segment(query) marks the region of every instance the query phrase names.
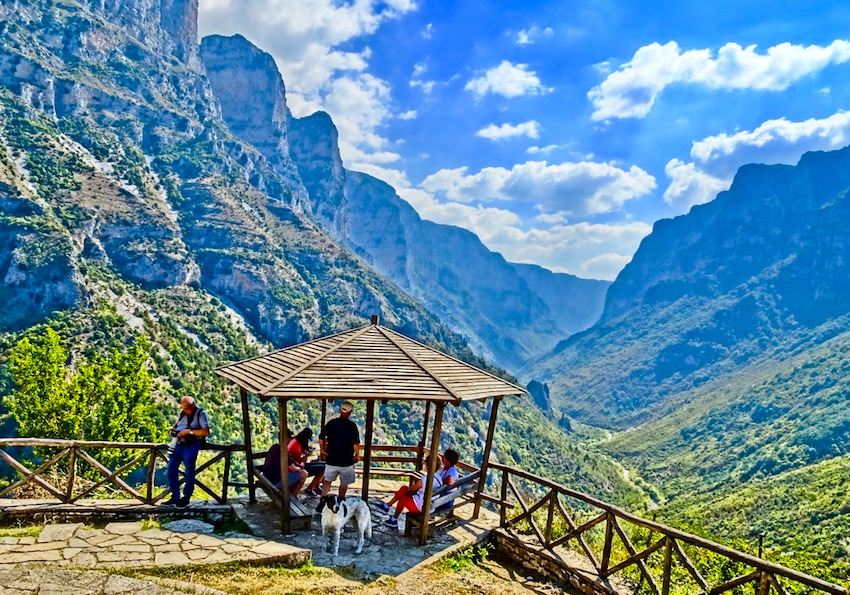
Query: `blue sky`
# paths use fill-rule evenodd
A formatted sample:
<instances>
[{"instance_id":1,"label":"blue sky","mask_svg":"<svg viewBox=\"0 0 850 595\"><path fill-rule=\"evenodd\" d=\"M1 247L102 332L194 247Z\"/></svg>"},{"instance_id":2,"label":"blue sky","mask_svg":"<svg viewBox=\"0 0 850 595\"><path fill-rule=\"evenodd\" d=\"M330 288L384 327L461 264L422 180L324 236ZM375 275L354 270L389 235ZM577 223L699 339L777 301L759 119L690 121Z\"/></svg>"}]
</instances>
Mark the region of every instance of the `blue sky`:
<instances>
[{"instance_id":1,"label":"blue sky","mask_svg":"<svg viewBox=\"0 0 850 595\"><path fill-rule=\"evenodd\" d=\"M288 105L297 118L321 109L330 113L339 130L342 155L347 169L367 172L388 182L426 219L472 229L490 249L515 262L526 262L588 278L613 279L629 260L655 221L679 215L728 188L736 169L744 163L795 163L805 151L839 149L850 142L850 65L850 3L837 1L615 2L611 1L373 0L200 0L200 34L241 34L274 57L286 83Z\"/></svg>"}]
</instances>

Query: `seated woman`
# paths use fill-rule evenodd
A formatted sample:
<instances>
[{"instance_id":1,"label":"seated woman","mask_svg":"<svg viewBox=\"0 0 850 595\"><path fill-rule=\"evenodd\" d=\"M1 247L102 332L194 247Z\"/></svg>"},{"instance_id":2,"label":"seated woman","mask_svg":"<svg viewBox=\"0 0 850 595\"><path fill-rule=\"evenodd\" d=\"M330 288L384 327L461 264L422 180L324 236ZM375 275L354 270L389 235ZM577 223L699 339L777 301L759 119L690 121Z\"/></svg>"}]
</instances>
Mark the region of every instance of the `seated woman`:
<instances>
[{"instance_id":1,"label":"seated woman","mask_svg":"<svg viewBox=\"0 0 850 595\"><path fill-rule=\"evenodd\" d=\"M280 444L276 443L270 447L261 470L264 476L279 490L282 488L282 483L280 467L281 463L281 458ZM292 497L296 497L308 476L307 471L304 470L301 465L296 464L290 457L288 471L288 478L289 492ZM287 435L292 435L289 431Z\"/></svg>"},{"instance_id":2,"label":"seated woman","mask_svg":"<svg viewBox=\"0 0 850 595\"><path fill-rule=\"evenodd\" d=\"M304 428L289 441L288 448L289 461L299 466L299 469L307 474L305 477L314 477L306 491L307 496L313 498L317 498L321 496L321 489L319 488L324 477L325 467L325 463L321 461L306 462L310 452L309 441L313 434L311 428Z\"/></svg>"},{"instance_id":3,"label":"seated woman","mask_svg":"<svg viewBox=\"0 0 850 595\"><path fill-rule=\"evenodd\" d=\"M405 509L412 513L419 514L422 510L425 491L423 478L419 478L410 486L403 486L397 490L390 502L379 502L378 507L385 512L389 512L393 504L396 504L395 514L390 514L385 522L390 527L398 527L398 518ZM436 472L433 481L433 489L436 489L442 485L442 481L440 473L441 465L439 459L436 463ZM426 468L431 463L426 461Z\"/></svg>"},{"instance_id":4,"label":"seated woman","mask_svg":"<svg viewBox=\"0 0 850 595\"><path fill-rule=\"evenodd\" d=\"M442 480L442 484L449 486L454 485L457 481L459 477L458 470L456 466L459 461L459 453L454 449L449 448L441 455L442 469L439 474ZM437 508L437 510L444 510L450 508L454 505L454 501L449 501Z\"/></svg>"}]
</instances>

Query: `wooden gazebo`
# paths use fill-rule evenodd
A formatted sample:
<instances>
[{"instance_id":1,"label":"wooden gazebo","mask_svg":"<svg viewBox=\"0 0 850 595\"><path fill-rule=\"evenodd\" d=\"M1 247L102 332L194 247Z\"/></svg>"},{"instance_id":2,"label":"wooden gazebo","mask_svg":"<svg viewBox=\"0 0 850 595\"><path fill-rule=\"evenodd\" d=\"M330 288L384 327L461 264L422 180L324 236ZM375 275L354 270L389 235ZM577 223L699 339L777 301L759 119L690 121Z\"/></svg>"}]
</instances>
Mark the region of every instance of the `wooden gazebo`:
<instances>
[{"instance_id":1,"label":"wooden gazebo","mask_svg":"<svg viewBox=\"0 0 850 595\"><path fill-rule=\"evenodd\" d=\"M438 453L444 407L448 404L458 406L465 401L492 399L488 429L475 500L475 515L479 513L499 403L503 397L525 393L524 389L413 340L379 324L377 316L373 316L371 324L217 368L216 373L240 386L251 501L255 499L254 467L248 406L248 393L254 393L264 402L276 397L279 409L279 441L281 445L281 473L282 531L290 531L290 499L288 487L287 421L287 402L293 398L322 400L322 425L324 425L327 401L343 400L366 401L365 437L363 448L363 500L368 499L370 467L372 462L373 432L376 402L401 401L424 401L426 406L421 441L418 446L418 465L421 467L432 405L435 409L430 450ZM431 457L426 484L425 502L430 502L436 459ZM428 524L426 516L420 530L420 544L427 539Z\"/></svg>"}]
</instances>

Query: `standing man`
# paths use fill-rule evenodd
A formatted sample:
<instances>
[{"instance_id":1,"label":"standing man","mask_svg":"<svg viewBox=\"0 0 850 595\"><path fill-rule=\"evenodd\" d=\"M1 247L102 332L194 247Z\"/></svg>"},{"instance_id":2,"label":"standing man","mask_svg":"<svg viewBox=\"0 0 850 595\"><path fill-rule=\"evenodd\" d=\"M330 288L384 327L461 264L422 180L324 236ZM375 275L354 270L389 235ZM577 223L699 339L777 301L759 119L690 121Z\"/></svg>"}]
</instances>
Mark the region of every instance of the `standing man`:
<instances>
[{"instance_id":1,"label":"standing man","mask_svg":"<svg viewBox=\"0 0 850 595\"><path fill-rule=\"evenodd\" d=\"M331 484L338 476L340 480L339 497L344 498L348 486L355 481L354 464L359 460L358 453L360 445L359 431L355 423L349 418L354 406L351 402L345 400L340 407L340 415L326 423L319 435L319 443L322 457L326 463L325 472L321 494L322 498L328 494Z\"/></svg>"},{"instance_id":2,"label":"standing man","mask_svg":"<svg viewBox=\"0 0 850 595\"><path fill-rule=\"evenodd\" d=\"M169 459L167 472L171 493L171 498L162 504L175 505L179 508L184 508L188 505L195 487L195 474L196 462L200 448L210 434L208 419L205 411L195 405L193 397L183 396L180 401L181 412L170 433L172 437L176 438L177 443ZM182 463L184 467L185 483L183 497L180 497L179 480L179 468Z\"/></svg>"}]
</instances>

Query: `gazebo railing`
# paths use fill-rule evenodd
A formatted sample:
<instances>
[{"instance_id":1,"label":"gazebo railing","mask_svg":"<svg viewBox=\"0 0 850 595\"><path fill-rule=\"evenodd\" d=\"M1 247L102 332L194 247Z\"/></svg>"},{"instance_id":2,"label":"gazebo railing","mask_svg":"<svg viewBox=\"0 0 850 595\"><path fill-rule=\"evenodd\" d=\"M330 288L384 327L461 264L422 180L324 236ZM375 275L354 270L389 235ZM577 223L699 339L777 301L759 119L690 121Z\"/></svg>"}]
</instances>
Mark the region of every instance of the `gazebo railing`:
<instances>
[{"instance_id":1,"label":"gazebo railing","mask_svg":"<svg viewBox=\"0 0 850 595\"><path fill-rule=\"evenodd\" d=\"M747 585L759 595L784 595L789 592L824 593L831 595L848 595L849 589L763 559L637 516L587 495L522 470L491 462L489 468L495 475L492 487L500 490L499 495L481 494L484 500L494 504L500 515L500 524L514 540L528 542L551 561L566 569L581 566L601 578L626 575L653 594L687 593L720 594Z\"/></svg>"},{"instance_id":2,"label":"gazebo railing","mask_svg":"<svg viewBox=\"0 0 850 595\"><path fill-rule=\"evenodd\" d=\"M62 504L72 504L86 497L94 497L99 489L108 486L127 498L152 505L170 493L167 486L160 488L155 484L157 470L164 470L168 460L166 444L93 441L77 441L27 438L2 438L0 442L0 473L6 465L17 473L17 479L0 491L0 498L8 497L24 488L37 487ZM200 461L196 469L196 487L220 503L227 503L229 489L247 485L230 480L233 453L244 453L244 446L204 444L201 451L214 453L209 459ZM55 451L31 468L27 462L12 455L9 451L16 448L37 448ZM111 470L100 453L107 450L127 452L129 460ZM204 471L214 471L220 464L223 468L220 474L222 484L220 489L212 488L203 476ZM131 485L130 475L139 474L143 469L145 478L142 484Z\"/></svg>"}]
</instances>

